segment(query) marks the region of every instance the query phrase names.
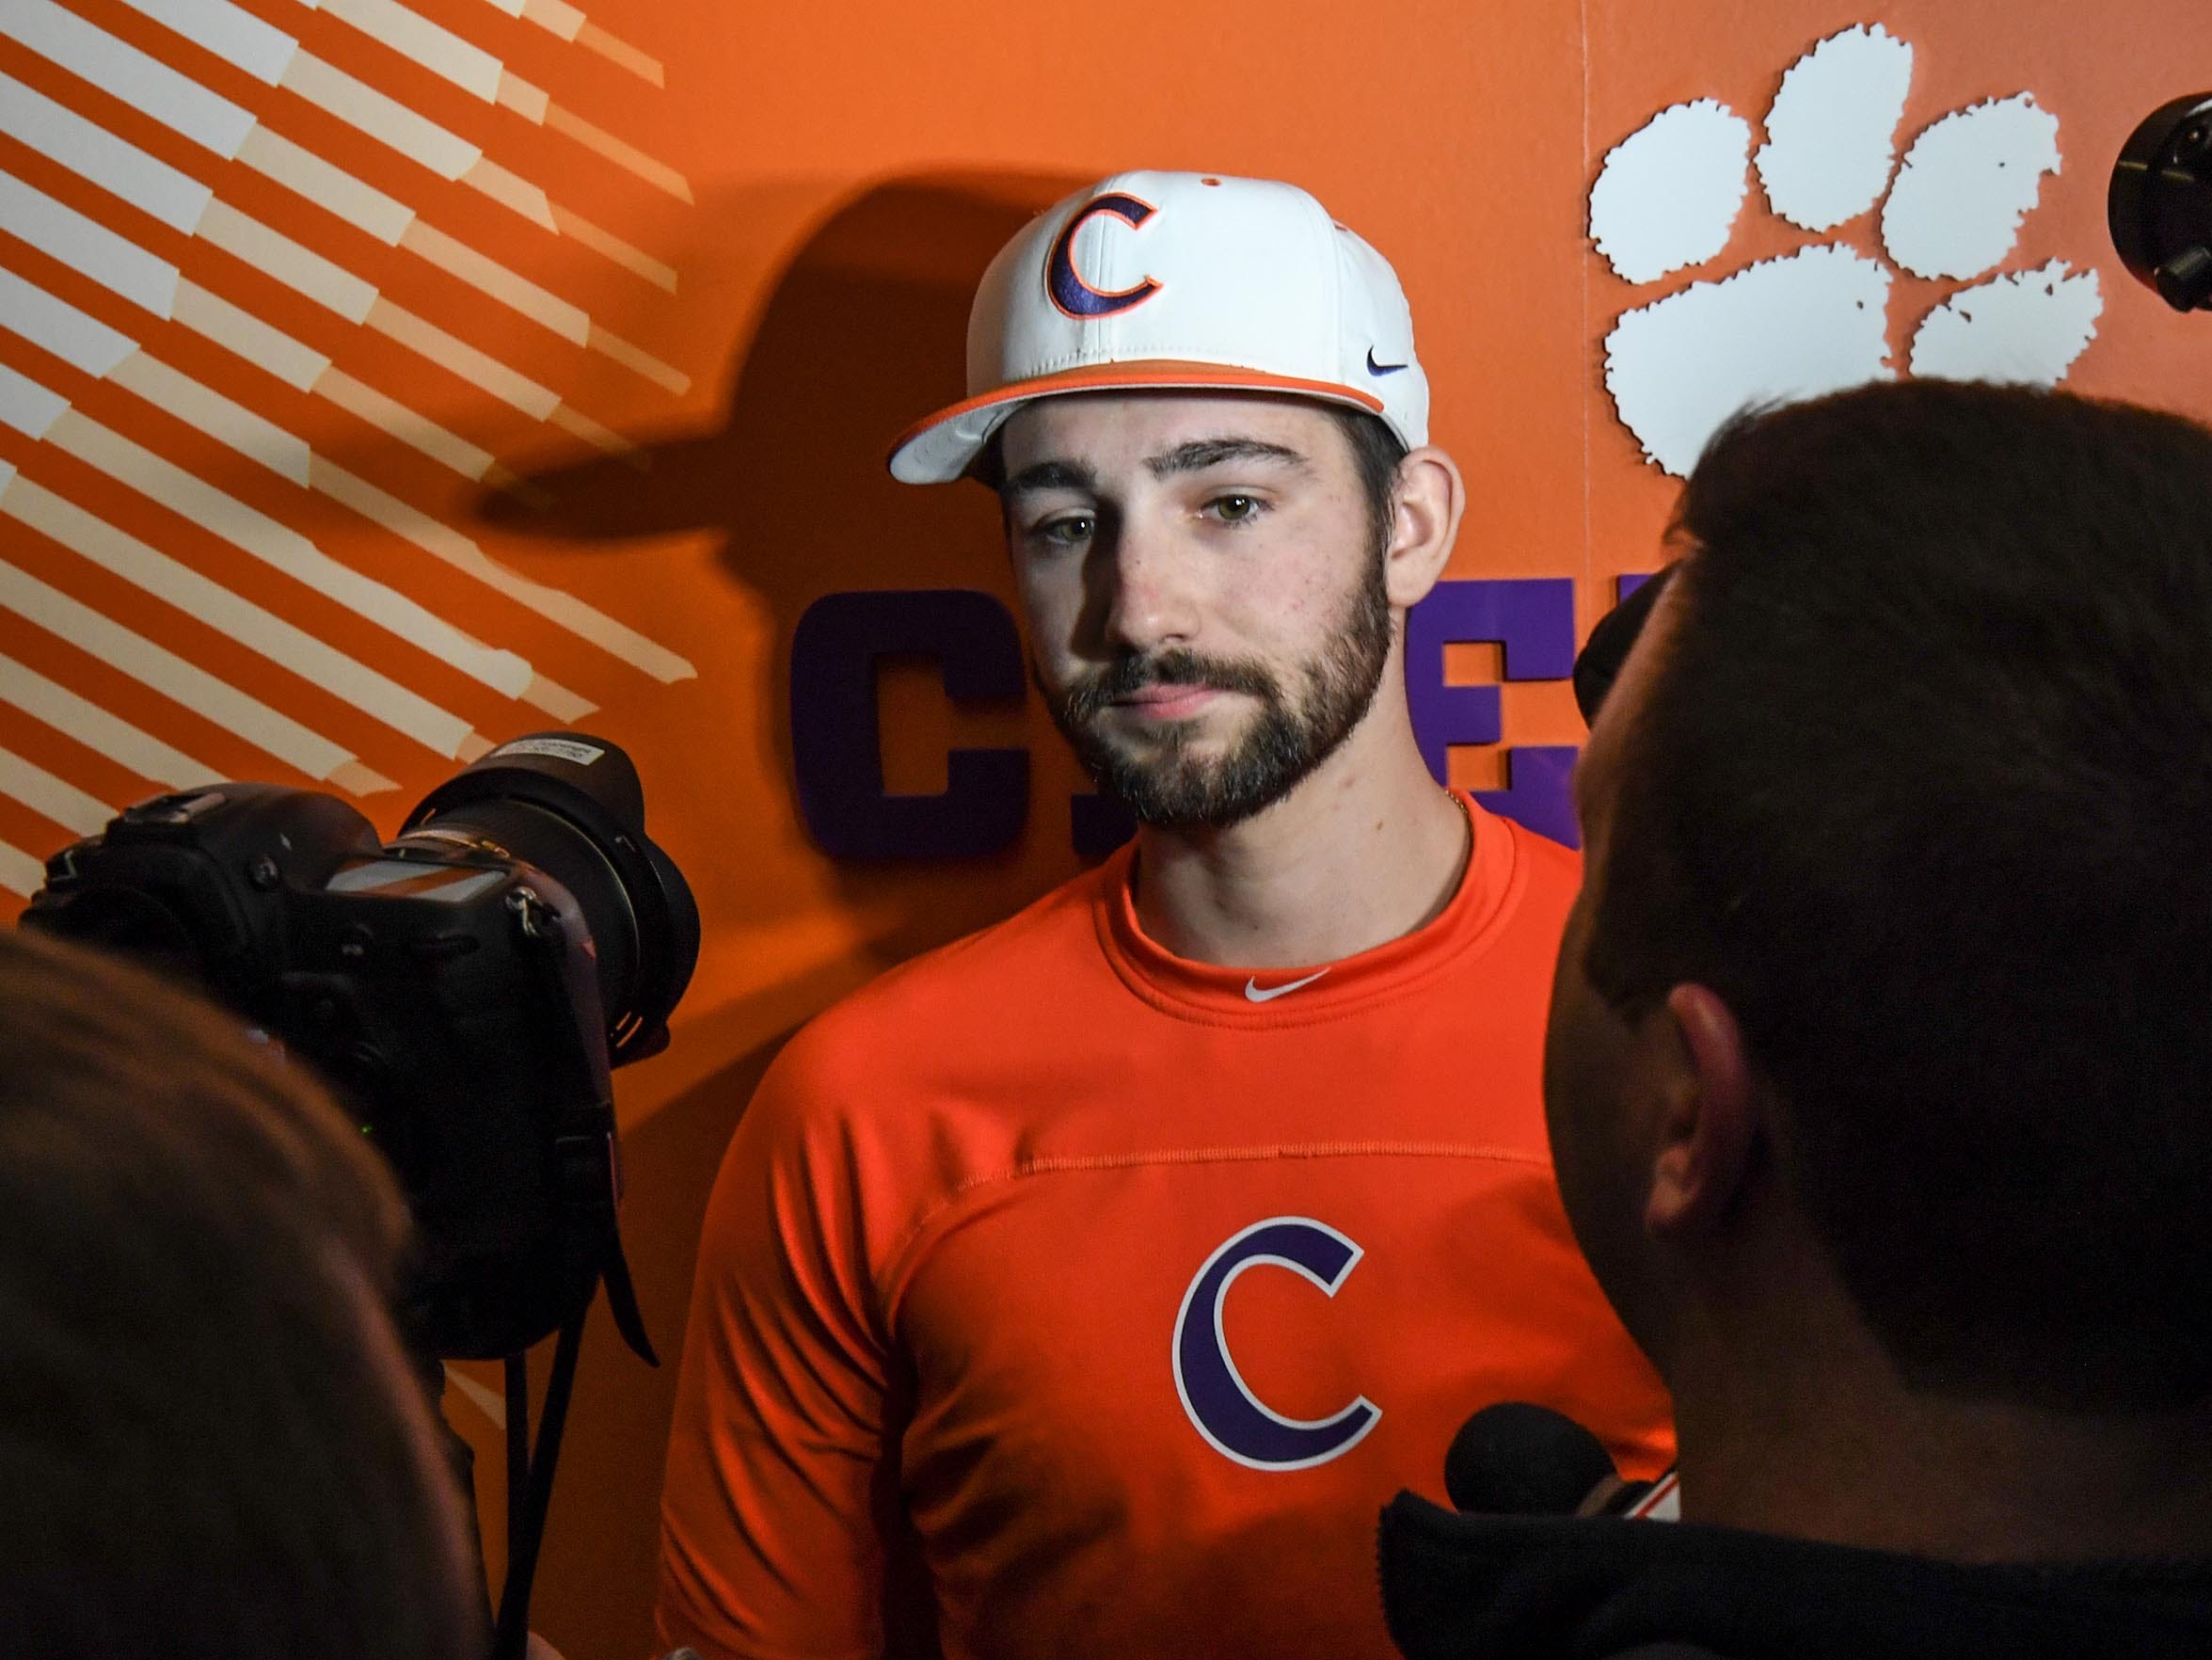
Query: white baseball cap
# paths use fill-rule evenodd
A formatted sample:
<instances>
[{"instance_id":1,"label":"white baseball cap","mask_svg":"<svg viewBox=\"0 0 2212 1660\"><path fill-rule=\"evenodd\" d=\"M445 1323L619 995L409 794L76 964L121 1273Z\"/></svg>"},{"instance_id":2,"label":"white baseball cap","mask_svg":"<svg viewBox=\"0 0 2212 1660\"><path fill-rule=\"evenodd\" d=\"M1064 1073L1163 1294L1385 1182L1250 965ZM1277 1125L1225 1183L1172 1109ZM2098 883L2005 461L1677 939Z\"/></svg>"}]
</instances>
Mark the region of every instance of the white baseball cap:
<instances>
[{"instance_id":1,"label":"white baseball cap","mask_svg":"<svg viewBox=\"0 0 2212 1660\"><path fill-rule=\"evenodd\" d=\"M1192 173L1138 171L1117 174L1069 197L1032 221L999 253L982 278L971 313L967 341L967 398L929 417L899 440L888 461L894 477L910 484L948 482L962 476L999 426L1025 404L1053 394L1110 390L1215 389L1283 392L1351 407L1378 415L1409 449L1427 442L1428 386L1414 349L1410 311L1391 264L1303 190L1282 183Z\"/></svg>"}]
</instances>

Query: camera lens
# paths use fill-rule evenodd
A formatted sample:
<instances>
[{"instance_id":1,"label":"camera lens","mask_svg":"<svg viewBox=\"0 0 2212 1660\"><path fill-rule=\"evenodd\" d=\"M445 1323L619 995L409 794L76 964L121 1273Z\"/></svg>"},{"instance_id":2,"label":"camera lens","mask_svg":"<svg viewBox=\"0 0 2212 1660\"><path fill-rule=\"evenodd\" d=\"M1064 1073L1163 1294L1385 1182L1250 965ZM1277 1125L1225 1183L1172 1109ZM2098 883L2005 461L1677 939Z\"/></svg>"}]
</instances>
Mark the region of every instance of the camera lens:
<instances>
[{"instance_id":1,"label":"camera lens","mask_svg":"<svg viewBox=\"0 0 2212 1660\"><path fill-rule=\"evenodd\" d=\"M2108 196L2109 224L2115 247L2132 276L2154 289L2177 311L2212 307L2212 95L2199 93L2172 101L2153 113L2132 134L2116 163Z\"/></svg>"},{"instance_id":2,"label":"camera lens","mask_svg":"<svg viewBox=\"0 0 2212 1660\"><path fill-rule=\"evenodd\" d=\"M551 732L519 739L489 753L432 792L409 816L393 846L479 846L543 870L575 899L593 944L613 1064L657 1053L667 1042L666 1021L695 968L700 934L695 901L680 871L645 834L643 793L633 763L620 748L605 740L573 732Z\"/></svg>"}]
</instances>

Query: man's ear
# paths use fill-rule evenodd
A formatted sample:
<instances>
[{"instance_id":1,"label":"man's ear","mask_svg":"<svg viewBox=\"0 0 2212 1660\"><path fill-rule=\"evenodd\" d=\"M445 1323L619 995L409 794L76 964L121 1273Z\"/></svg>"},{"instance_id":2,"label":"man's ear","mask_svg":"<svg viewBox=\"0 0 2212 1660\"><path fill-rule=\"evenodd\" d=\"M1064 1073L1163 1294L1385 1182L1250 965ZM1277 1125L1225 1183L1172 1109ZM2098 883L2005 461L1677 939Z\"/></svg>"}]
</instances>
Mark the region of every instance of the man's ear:
<instances>
[{"instance_id":1,"label":"man's ear","mask_svg":"<svg viewBox=\"0 0 2212 1660\"><path fill-rule=\"evenodd\" d=\"M1399 464L1395 480L1392 533L1386 559L1386 586L1391 606L1407 610L1425 597L1440 578L1450 556L1466 506L1466 487L1456 465L1446 452L1432 445L1410 451Z\"/></svg>"},{"instance_id":2,"label":"man's ear","mask_svg":"<svg viewBox=\"0 0 2212 1660\"><path fill-rule=\"evenodd\" d=\"M1749 1057L1741 1029L1727 1004L1708 987L1685 982L1670 991L1654 1039L1664 1045L1661 1062L1664 1070L1652 1180L1645 1215L1646 1227L1655 1236L1685 1238L1719 1231L1749 1176L1760 1129Z\"/></svg>"}]
</instances>

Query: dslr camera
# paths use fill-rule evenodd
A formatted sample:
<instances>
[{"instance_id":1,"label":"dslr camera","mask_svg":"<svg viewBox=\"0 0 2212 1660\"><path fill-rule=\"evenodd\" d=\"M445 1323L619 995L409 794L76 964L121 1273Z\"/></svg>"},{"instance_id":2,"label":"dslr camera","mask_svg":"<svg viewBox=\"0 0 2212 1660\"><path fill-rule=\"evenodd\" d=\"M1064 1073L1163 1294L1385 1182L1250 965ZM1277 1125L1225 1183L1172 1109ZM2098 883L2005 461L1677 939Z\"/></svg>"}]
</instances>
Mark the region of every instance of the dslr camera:
<instances>
[{"instance_id":1,"label":"dslr camera","mask_svg":"<svg viewBox=\"0 0 2212 1660\"><path fill-rule=\"evenodd\" d=\"M676 867L645 835L643 792L632 762L615 744L580 733L552 731L497 747L429 793L389 843L344 800L310 790L221 783L145 801L53 857L22 924L123 953L196 982L332 1085L396 1172L418 1222L421 1249L400 1314L418 1350L443 1358L510 1357L581 1318L601 1279L629 1347L652 1360L615 1229L621 1168L609 1071L666 1046L668 1018L696 966L700 925L693 897Z\"/></svg>"}]
</instances>

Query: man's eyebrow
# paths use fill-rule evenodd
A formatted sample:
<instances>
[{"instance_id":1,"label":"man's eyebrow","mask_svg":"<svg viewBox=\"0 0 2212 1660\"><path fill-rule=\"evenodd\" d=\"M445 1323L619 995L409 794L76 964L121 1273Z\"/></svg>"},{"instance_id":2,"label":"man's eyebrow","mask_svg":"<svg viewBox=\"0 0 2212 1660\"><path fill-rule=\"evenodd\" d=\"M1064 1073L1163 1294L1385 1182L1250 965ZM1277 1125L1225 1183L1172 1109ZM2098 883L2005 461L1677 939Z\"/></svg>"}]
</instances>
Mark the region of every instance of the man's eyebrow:
<instances>
[{"instance_id":1,"label":"man's eyebrow","mask_svg":"<svg viewBox=\"0 0 2212 1660\"><path fill-rule=\"evenodd\" d=\"M1201 471L1228 461L1269 461L1303 471L1309 465L1308 459L1302 453L1282 445L1248 438L1220 438L1191 440L1164 453L1147 458L1145 465L1154 477L1164 479L1175 474Z\"/></svg>"},{"instance_id":2,"label":"man's eyebrow","mask_svg":"<svg viewBox=\"0 0 2212 1660\"><path fill-rule=\"evenodd\" d=\"M1093 471L1076 462L1061 459L1049 459L1034 464L1009 477L1001 487L1001 497L1010 499L1023 494L1051 490L1095 491L1097 480Z\"/></svg>"}]
</instances>

